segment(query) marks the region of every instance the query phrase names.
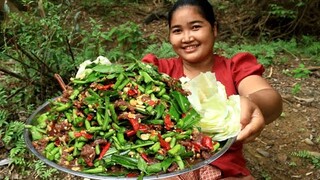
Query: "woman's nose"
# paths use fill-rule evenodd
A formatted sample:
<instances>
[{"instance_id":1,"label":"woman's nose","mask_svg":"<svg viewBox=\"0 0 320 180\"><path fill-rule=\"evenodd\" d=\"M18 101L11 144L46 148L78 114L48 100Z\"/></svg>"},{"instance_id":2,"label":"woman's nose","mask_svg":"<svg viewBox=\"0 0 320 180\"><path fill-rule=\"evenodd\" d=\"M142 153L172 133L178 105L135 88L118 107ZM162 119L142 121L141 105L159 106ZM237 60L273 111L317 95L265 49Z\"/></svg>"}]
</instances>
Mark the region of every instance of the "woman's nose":
<instances>
[{"instance_id":1,"label":"woman's nose","mask_svg":"<svg viewBox=\"0 0 320 180\"><path fill-rule=\"evenodd\" d=\"M186 43L184 42L189 42L194 40L194 38L191 33L187 32L186 31L183 35L182 40L182 42Z\"/></svg>"}]
</instances>

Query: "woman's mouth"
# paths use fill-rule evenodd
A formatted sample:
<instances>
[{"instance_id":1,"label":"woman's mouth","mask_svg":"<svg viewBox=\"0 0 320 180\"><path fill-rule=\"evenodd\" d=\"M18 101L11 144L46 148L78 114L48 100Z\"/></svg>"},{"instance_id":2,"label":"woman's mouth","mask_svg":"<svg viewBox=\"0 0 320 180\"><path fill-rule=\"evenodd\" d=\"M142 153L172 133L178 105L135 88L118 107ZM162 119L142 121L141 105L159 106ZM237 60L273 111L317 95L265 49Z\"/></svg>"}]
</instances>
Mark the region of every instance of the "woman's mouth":
<instances>
[{"instance_id":1,"label":"woman's mouth","mask_svg":"<svg viewBox=\"0 0 320 180\"><path fill-rule=\"evenodd\" d=\"M195 51L198 46L199 45L193 45L191 46L187 46L183 48L185 51L185 52L189 52L187 53Z\"/></svg>"}]
</instances>

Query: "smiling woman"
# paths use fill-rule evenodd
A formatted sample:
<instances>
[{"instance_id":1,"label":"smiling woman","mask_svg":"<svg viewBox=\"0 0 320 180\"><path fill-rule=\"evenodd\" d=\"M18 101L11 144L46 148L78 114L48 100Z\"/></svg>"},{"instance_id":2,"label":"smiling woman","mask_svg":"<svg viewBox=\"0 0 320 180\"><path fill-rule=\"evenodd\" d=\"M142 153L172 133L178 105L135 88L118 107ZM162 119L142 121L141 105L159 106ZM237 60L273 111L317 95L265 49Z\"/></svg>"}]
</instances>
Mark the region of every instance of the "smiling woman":
<instances>
[{"instance_id":1,"label":"smiling woman","mask_svg":"<svg viewBox=\"0 0 320 180\"><path fill-rule=\"evenodd\" d=\"M174 78L179 79L183 77L191 79L195 78L202 73L211 72L215 74L217 79L225 86L227 97L236 94L240 95L241 113L240 121L242 128L237 138L237 143L225 154L211 164L214 168L207 166L186 176L187 177L197 177L201 178L210 174L212 178L229 177L252 179L250 172L245 166L245 161L242 152L242 144L254 140L260 133L263 129L265 125L276 119L280 114L282 110L282 101L280 96L267 82L262 76L264 69L262 65L258 63L256 58L249 53L240 53L229 59L215 54L213 48L217 33L217 27L212 5L208 1L200 0L178 0L169 13L168 17L169 33L169 40L173 49L179 56L175 58L159 59L151 54L146 55L141 61L154 64L159 67L159 71L167 74Z\"/></svg>"}]
</instances>

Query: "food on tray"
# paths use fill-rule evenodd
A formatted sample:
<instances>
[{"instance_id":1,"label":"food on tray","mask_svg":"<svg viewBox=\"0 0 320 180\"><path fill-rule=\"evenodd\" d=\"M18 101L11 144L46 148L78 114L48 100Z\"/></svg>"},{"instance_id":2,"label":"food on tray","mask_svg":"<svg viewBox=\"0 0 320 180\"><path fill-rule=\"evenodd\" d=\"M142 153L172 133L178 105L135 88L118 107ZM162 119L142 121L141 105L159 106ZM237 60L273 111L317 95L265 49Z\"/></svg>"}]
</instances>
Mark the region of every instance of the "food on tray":
<instances>
[{"instance_id":1,"label":"food on tray","mask_svg":"<svg viewBox=\"0 0 320 180\"><path fill-rule=\"evenodd\" d=\"M48 110L34 119L32 125L27 125L31 135L33 147L46 158L58 164L76 171L109 176L144 176L172 172L184 169L215 154L221 148L219 142L213 140L211 136L204 134L196 124L200 122L201 116L191 105L186 96L191 95L183 89L179 81L159 73L153 66L139 62L124 64L112 64L100 56L95 62L88 61L81 65L77 75L65 89L61 96L52 100Z\"/></svg>"}]
</instances>

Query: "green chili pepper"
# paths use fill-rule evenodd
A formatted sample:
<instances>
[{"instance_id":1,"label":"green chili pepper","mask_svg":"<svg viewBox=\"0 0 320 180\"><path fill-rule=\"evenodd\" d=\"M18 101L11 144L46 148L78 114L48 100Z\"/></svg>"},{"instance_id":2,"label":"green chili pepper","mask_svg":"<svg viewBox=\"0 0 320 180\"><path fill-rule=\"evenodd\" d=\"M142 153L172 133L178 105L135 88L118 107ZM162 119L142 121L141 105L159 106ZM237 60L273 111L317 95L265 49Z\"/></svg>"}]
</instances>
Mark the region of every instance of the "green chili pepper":
<instances>
[{"instance_id":1,"label":"green chili pepper","mask_svg":"<svg viewBox=\"0 0 320 180\"><path fill-rule=\"evenodd\" d=\"M121 90L131 81L128 77L128 79L126 79L119 85L117 89L120 90Z\"/></svg>"},{"instance_id":2,"label":"green chili pepper","mask_svg":"<svg viewBox=\"0 0 320 180\"><path fill-rule=\"evenodd\" d=\"M85 80L73 79L71 81L75 84L84 84L89 83Z\"/></svg>"},{"instance_id":3,"label":"green chili pepper","mask_svg":"<svg viewBox=\"0 0 320 180\"><path fill-rule=\"evenodd\" d=\"M182 147L182 145L178 144L175 145L175 146L168 151L168 154L172 156L179 155L179 153Z\"/></svg>"},{"instance_id":4,"label":"green chili pepper","mask_svg":"<svg viewBox=\"0 0 320 180\"><path fill-rule=\"evenodd\" d=\"M49 151L50 152L54 149L55 145L54 142L49 143L45 148L45 151Z\"/></svg>"},{"instance_id":5,"label":"green chili pepper","mask_svg":"<svg viewBox=\"0 0 320 180\"><path fill-rule=\"evenodd\" d=\"M114 154L111 156L111 160L115 163L120 165L129 169L138 169L137 164L138 166L138 161L137 159L126 156L122 156Z\"/></svg>"},{"instance_id":6,"label":"green chili pepper","mask_svg":"<svg viewBox=\"0 0 320 180\"><path fill-rule=\"evenodd\" d=\"M155 143L152 141L145 141L144 143L136 145L131 146L130 149L134 149L142 147L147 146L153 145Z\"/></svg>"},{"instance_id":7,"label":"green chili pepper","mask_svg":"<svg viewBox=\"0 0 320 180\"><path fill-rule=\"evenodd\" d=\"M113 89L118 89L118 86L121 84L125 77L123 73L120 73L115 84L113 85Z\"/></svg>"},{"instance_id":8,"label":"green chili pepper","mask_svg":"<svg viewBox=\"0 0 320 180\"><path fill-rule=\"evenodd\" d=\"M90 95L94 97L96 100L100 100L100 98L101 98L99 94L96 93L93 89L89 88L90 89L87 89Z\"/></svg>"},{"instance_id":9,"label":"green chili pepper","mask_svg":"<svg viewBox=\"0 0 320 180\"><path fill-rule=\"evenodd\" d=\"M112 120L117 123L118 121L118 117L116 113L114 104L110 103L109 102L108 108L110 111Z\"/></svg>"},{"instance_id":10,"label":"green chili pepper","mask_svg":"<svg viewBox=\"0 0 320 180\"><path fill-rule=\"evenodd\" d=\"M183 170L185 167L184 163L182 159L179 155L178 155L174 157L175 161L178 165L180 170Z\"/></svg>"},{"instance_id":11,"label":"green chili pepper","mask_svg":"<svg viewBox=\"0 0 320 180\"><path fill-rule=\"evenodd\" d=\"M177 125L178 128L184 129L188 129L193 127L196 123L200 121L200 115L193 109L189 111L184 118L178 120Z\"/></svg>"},{"instance_id":12,"label":"green chili pepper","mask_svg":"<svg viewBox=\"0 0 320 180\"><path fill-rule=\"evenodd\" d=\"M46 158L52 161L54 160L55 156L55 154L59 152L60 148L59 147L55 147L52 151L47 151L46 154Z\"/></svg>"},{"instance_id":13,"label":"green chili pepper","mask_svg":"<svg viewBox=\"0 0 320 180\"><path fill-rule=\"evenodd\" d=\"M99 125L102 126L103 124L101 113L101 109L99 108L96 113L96 119Z\"/></svg>"},{"instance_id":14,"label":"green chili pepper","mask_svg":"<svg viewBox=\"0 0 320 180\"><path fill-rule=\"evenodd\" d=\"M176 121L178 121L180 118L180 114L172 104L169 109L169 112L170 118Z\"/></svg>"},{"instance_id":15,"label":"green chili pepper","mask_svg":"<svg viewBox=\"0 0 320 180\"><path fill-rule=\"evenodd\" d=\"M157 96L160 97L165 94L166 90L166 88L165 87L161 87L160 91L157 93Z\"/></svg>"},{"instance_id":16,"label":"green chili pepper","mask_svg":"<svg viewBox=\"0 0 320 180\"><path fill-rule=\"evenodd\" d=\"M118 137L112 136L112 140L114 141L113 145L114 144L117 150L122 150L123 148L121 145L121 144L117 138Z\"/></svg>"},{"instance_id":17,"label":"green chili pepper","mask_svg":"<svg viewBox=\"0 0 320 180\"><path fill-rule=\"evenodd\" d=\"M160 143L161 142L156 142L156 143L152 145L149 149L154 153L157 153L160 148L161 148Z\"/></svg>"},{"instance_id":18,"label":"green chili pepper","mask_svg":"<svg viewBox=\"0 0 320 180\"><path fill-rule=\"evenodd\" d=\"M122 132L117 132L117 138L120 144L122 145L126 144L127 141L126 141L124 137L124 133Z\"/></svg>"},{"instance_id":19,"label":"green chili pepper","mask_svg":"<svg viewBox=\"0 0 320 180\"><path fill-rule=\"evenodd\" d=\"M40 133L40 129L34 126L31 126L30 129L31 134L32 138L32 140L37 141L35 140L39 140L43 138L43 135L41 131Z\"/></svg>"},{"instance_id":20,"label":"green chili pepper","mask_svg":"<svg viewBox=\"0 0 320 180\"><path fill-rule=\"evenodd\" d=\"M103 138L106 139L110 137L114 134L115 134L116 131L113 129L109 129L109 131L103 135Z\"/></svg>"},{"instance_id":21,"label":"green chili pepper","mask_svg":"<svg viewBox=\"0 0 320 180\"><path fill-rule=\"evenodd\" d=\"M69 99L73 100L79 95L80 91L79 89L74 89L72 93L69 98Z\"/></svg>"},{"instance_id":22,"label":"green chili pepper","mask_svg":"<svg viewBox=\"0 0 320 180\"><path fill-rule=\"evenodd\" d=\"M58 104L54 109L59 112L64 111L70 108L71 106L72 108L72 104L73 103L69 102L64 104L62 103L58 103Z\"/></svg>"},{"instance_id":23,"label":"green chili pepper","mask_svg":"<svg viewBox=\"0 0 320 180\"><path fill-rule=\"evenodd\" d=\"M87 120L85 120L85 126L88 131L91 127L91 125L89 121Z\"/></svg>"},{"instance_id":24,"label":"green chili pepper","mask_svg":"<svg viewBox=\"0 0 320 180\"><path fill-rule=\"evenodd\" d=\"M172 131L169 132L168 132L165 134L161 135L161 136L164 140L165 138L174 136L176 133Z\"/></svg>"},{"instance_id":25,"label":"green chili pepper","mask_svg":"<svg viewBox=\"0 0 320 180\"><path fill-rule=\"evenodd\" d=\"M174 137L172 137L170 143L170 147L173 148L175 146L177 139Z\"/></svg>"},{"instance_id":26,"label":"green chili pepper","mask_svg":"<svg viewBox=\"0 0 320 180\"><path fill-rule=\"evenodd\" d=\"M150 82L154 81L150 75L144 71L140 70L139 73L142 77L143 75L143 79L146 84L148 84Z\"/></svg>"},{"instance_id":27,"label":"green chili pepper","mask_svg":"<svg viewBox=\"0 0 320 180\"><path fill-rule=\"evenodd\" d=\"M160 154L156 154L155 157L155 159L162 161L165 159L165 156Z\"/></svg>"},{"instance_id":28,"label":"green chili pepper","mask_svg":"<svg viewBox=\"0 0 320 180\"><path fill-rule=\"evenodd\" d=\"M164 94L160 97L162 98L169 101L170 100L171 100L170 96L166 94Z\"/></svg>"},{"instance_id":29,"label":"green chili pepper","mask_svg":"<svg viewBox=\"0 0 320 180\"><path fill-rule=\"evenodd\" d=\"M46 128L47 125L46 121L48 118L48 112L45 113L40 115L37 119L37 125L38 127L44 129L42 128Z\"/></svg>"},{"instance_id":30,"label":"green chili pepper","mask_svg":"<svg viewBox=\"0 0 320 180\"><path fill-rule=\"evenodd\" d=\"M156 119L154 120L149 120L143 121L147 124L152 124L159 125L163 125L164 124L164 120Z\"/></svg>"},{"instance_id":31,"label":"green chili pepper","mask_svg":"<svg viewBox=\"0 0 320 180\"><path fill-rule=\"evenodd\" d=\"M146 172L151 174L152 173L157 173L161 171L162 171L162 164L160 163L156 163L152 164L148 166L147 165Z\"/></svg>"},{"instance_id":32,"label":"green chili pepper","mask_svg":"<svg viewBox=\"0 0 320 180\"><path fill-rule=\"evenodd\" d=\"M82 170L82 172L92 174L101 173L105 172L105 168L102 166L98 166L98 167L90 169L86 169Z\"/></svg>"},{"instance_id":33,"label":"green chili pepper","mask_svg":"<svg viewBox=\"0 0 320 180\"><path fill-rule=\"evenodd\" d=\"M185 152L180 154L181 158L185 159L189 157L193 157L194 156L194 152L190 151Z\"/></svg>"},{"instance_id":34,"label":"green chili pepper","mask_svg":"<svg viewBox=\"0 0 320 180\"><path fill-rule=\"evenodd\" d=\"M104 119L102 127L102 130L106 130L110 122L109 112L109 108L108 110L110 100L109 97L105 97L105 112Z\"/></svg>"},{"instance_id":35,"label":"green chili pepper","mask_svg":"<svg viewBox=\"0 0 320 180\"><path fill-rule=\"evenodd\" d=\"M69 123L72 123L73 122L72 113L66 112L65 114Z\"/></svg>"},{"instance_id":36,"label":"green chili pepper","mask_svg":"<svg viewBox=\"0 0 320 180\"><path fill-rule=\"evenodd\" d=\"M213 147L213 151L212 149L213 153L215 151L219 148L220 148L220 143L219 142L215 142Z\"/></svg>"},{"instance_id":37,"label":"green chili pepper","mask_svg":"<svg viewBox=\"0 0 320 180\"><path fill-rule=\"evenodd\" d=\"M185 113L190 109L191 105L190 107L190 103L187 98L187 97L183 95L179 92L178 91L175 91L171 92L171 94L175 100L178 104L182 113Z\"/></svg>"},{"instance_id":38,"label":"green chili pepper","mask_svg":"<svg viewBox=\"0 0 320 180\"><path fill-rule=\"evenodd\" d=\"M96 127L91 127L88 129L86 130L90 133L92 133L97 132L102 130L102 127L100 127L94 126Z\"/></svg>"},{"instance_id":39,"label":"green chili pepper","mask_svg":"<svg viewBox=\"0 0 320 180\"><path fill-rule=\"evenodd\" d=\"M162 169L165 173L167 170L171 165L174 161L174 159L172 158L168 158L164 159L161 163Z\"/></svg>"},{"instance_id":40,"label":"green chili pepper","mask_svg":"<svg viewBox=\"0 0 320 180\"><path fill-rule=\"evenodd\" d=\"M153 119L157 119L161 118L164 113L165 109L165 105L162 103L161 103L155 107L156 113L155 118Z\"/></svg>"}]
</instances>

